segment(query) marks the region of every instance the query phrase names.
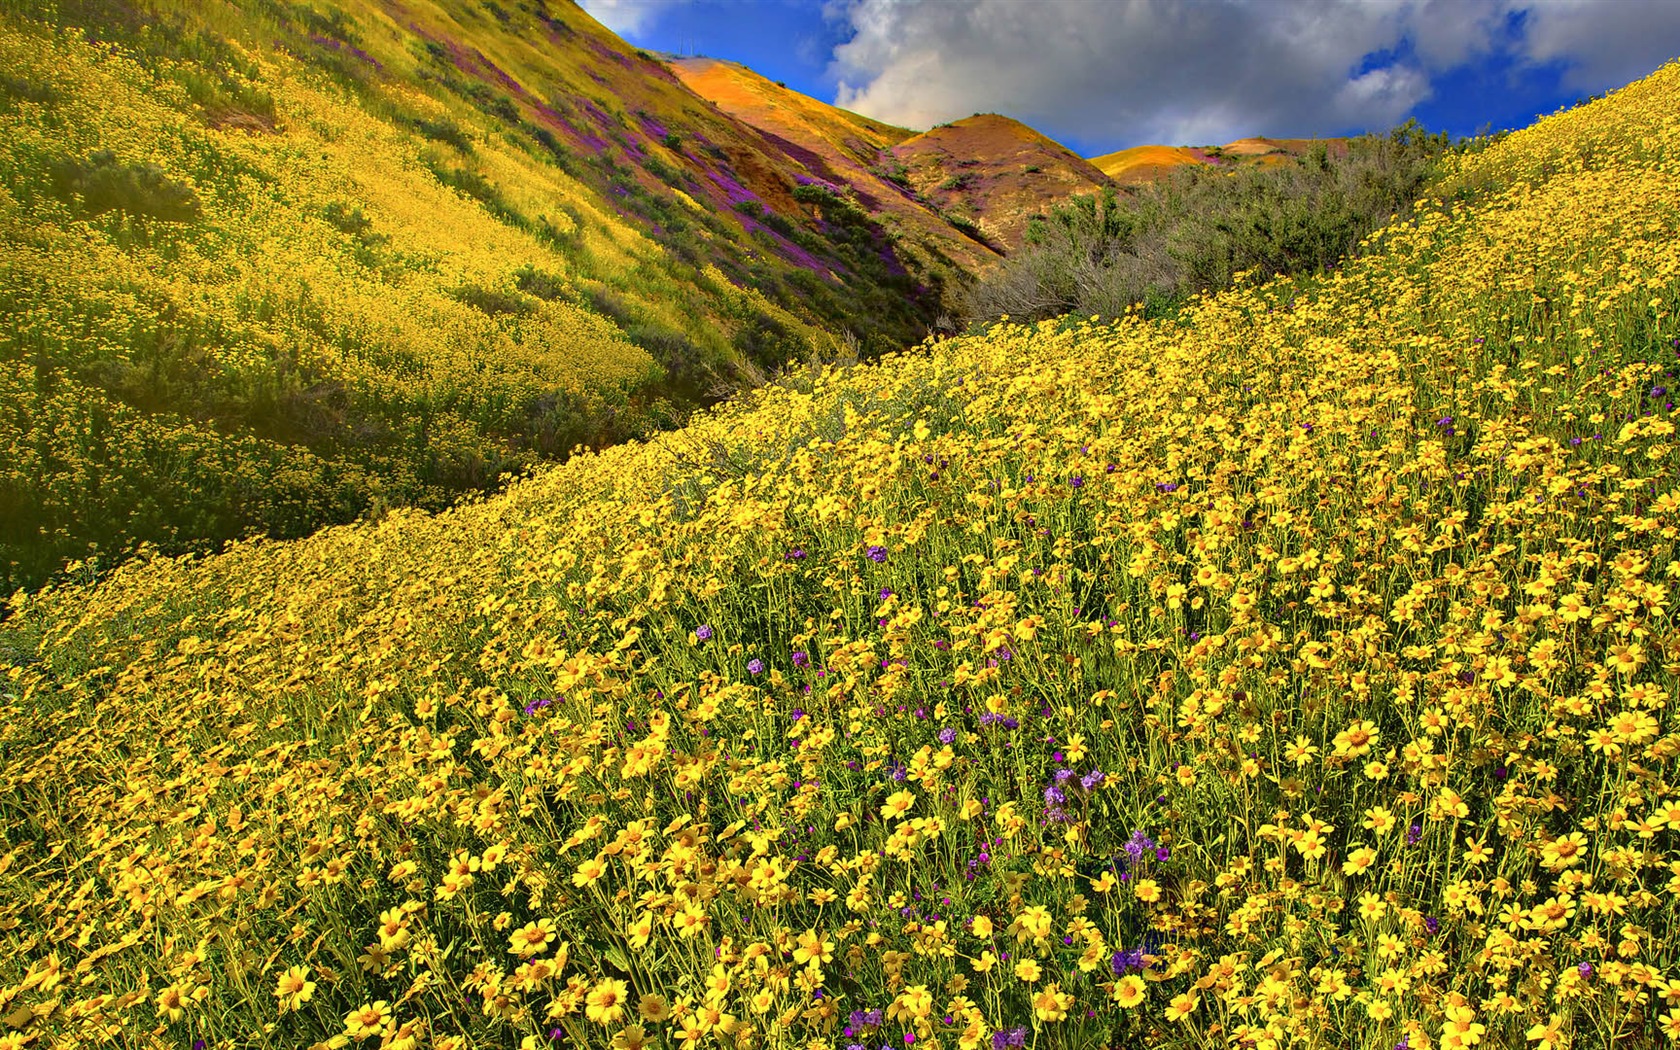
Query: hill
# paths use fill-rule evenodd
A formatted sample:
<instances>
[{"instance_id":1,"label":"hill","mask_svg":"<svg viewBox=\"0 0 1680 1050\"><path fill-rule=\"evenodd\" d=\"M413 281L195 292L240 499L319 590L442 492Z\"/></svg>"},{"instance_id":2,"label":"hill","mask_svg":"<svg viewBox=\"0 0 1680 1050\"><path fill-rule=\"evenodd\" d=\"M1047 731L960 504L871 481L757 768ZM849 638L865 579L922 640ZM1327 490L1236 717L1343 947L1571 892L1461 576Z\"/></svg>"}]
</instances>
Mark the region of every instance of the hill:
<instances>
[{"instance_id":1,"label":"hill","mask_svg":"<svg viewBox=\"0 0 1680 1050\"><path fill-rule=\"evenodd\" d=\"M824 103L779 85L736 63L704 58L673 58L670 66L683 83L726 113L754 127L819 179L813 187L833 189L846 195L893 234L902 251L920 251L925 270L948 266L953 284L997 258L997 250L977 238L974 228L941 213L936 203L918 194L905 164L896 154L897 148L917 133L878 122Z\"/></svg>"},{"instance_id":2,"label":"hill","mask_svg":"<svg viewBox=\"0 0 1680 1050\"><path fill-rule=\"evenodd\" d=\"M1239 285L1161 318L1003 325L854 368L794 376L666 434L582 456L444 515L407 510L294 542L247 542L216 558L137 560L99 587L59 587L19 602L1 630L0 1003L14 1035L46 1044L421 1046L863 1045L1091 1047L1309 1043L1328 1031L1362 1046L1662 1046L1680 1023L1674 911L1680 654L1671 617L1680 508L1671 465L1680 262L1680 64L1461 157L1409 222L1384 229L1334 275Z\"/></svg>"},{"instance_id":3,"label":"hill","mask_svg":"<svg viewBox=\"0 0 1680 1050\"><path fill-rule=\"evenodd\" d=\"M1201 163L1182 149L1165 154L1171 162L1145 177L1148 165L1134 164L1128 186L1105 185L1099 193L1075 194L1030 220L1023 245L962 290L969 323L986 323L1006 316L1021 322L1072 314L1100 319L1120 317L1141 306L1151 315L1173 313L1188 296L1228 289L1240 276L1312 275L1334 269L1359 252L1374 231L1411 216L1417 200L1439 176L1448 155L1486 147L1486 138L1451 143L1447 136L1427 133L1413 120L1382 134L1368 134L1310 148L1301 158L1269 150L1265 141L1234 145L1251 163ZM1134 162L1163 154L1134 152Z\"/></svg>"},{"instance_id":4,"label":"hill","mask_svg":"<svg viewBox=\"0 0 1680 1050\"><path fill-rule=\"evenodd\" d=\"M980 114L931 129L894 145L892 153L907 170L909 184L941 210L971 223L987 241L1006 251L1020 245L1032 217L1043 212L1049 205L1074 194L1099 189L1110 181L1103 173L1066 148L1014 119L994 114Z\"/></svg>"},{"instance_id":5,"label":"hill","mask_svg":"<svg viewBox=\"0 0 1680 1050\"><path fill-rule=\"evenodd\" d=\"M1293 162L1308 154L1315 145L1322 143L1333 153L1345 149L1345 140L1333 139L1328 140L1250 137L1221 146L1196 147L1149 145L1134 147L1092 158L1089 163L1123 186L1152 182L1175 169L1190 166L1236 169L1251 166L1269 167Z\"/></svg>"},{"instance_id":6,"label":"hill","mask_svg":"<svg viewBox=\"0 0 1680 1050\"><path fill-rule=\"evenodd\" d=\"M942 286L952 268L899 259L889 233L856 209L814 207L796 193L817 178L794 157L686 89L662 63L627 46L572 4L339 3L326 15L305 4L175 4L160 0L31 0L0 10L0 247L13 262L0 289L0 308L18 321L1 333L0 590L39 582L68 558L115 557L143 542L181 553L254 532L288 537L398 504L436 509L573 448L648 434L797 357L899 348L922 337L945 308Z\"/></svg>"}]
</instances>

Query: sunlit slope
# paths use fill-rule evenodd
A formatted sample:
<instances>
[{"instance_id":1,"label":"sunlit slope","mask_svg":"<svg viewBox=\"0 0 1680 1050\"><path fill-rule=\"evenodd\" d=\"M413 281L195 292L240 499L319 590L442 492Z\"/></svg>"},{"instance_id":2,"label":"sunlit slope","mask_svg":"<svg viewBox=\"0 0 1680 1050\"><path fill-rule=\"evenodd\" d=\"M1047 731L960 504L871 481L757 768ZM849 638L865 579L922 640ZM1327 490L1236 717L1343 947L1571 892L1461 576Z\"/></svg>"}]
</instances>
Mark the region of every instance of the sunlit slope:
<instances>
[{"instance_id":1,"label":"sunlit slope","mask_svg":"<svg viewBox=\"0 0 1680 1050\"><path fill-rule=\"evenodd\" d=\"M135 562L99 589L60 589L23 604L0 631L1 689L0 1007L21 1035L99 1045L262 1045L397 1045L545 1045L555 1029L577 1046L711 1045L1121 1046L1308 1045L1323 1031L1357 1046L1667 1046L1680 943L1674 917L1680 650L1671 614L1680 523L1671 423L1680 298L1680 65L1467 156L1414 223L1373 237L1369 253L1323 281L1244 285L1162 321L1010 327L777 387L652 440L578 458L483 502L432 518L415 512L196 561Z\"/></svg>"},{"instance_id":2,"label":"sunlit slope","mask_svg":"<svg viewBox=\"0 0 1680 1050\"><path fill-rule=\"evenodd\" d=\"M874 352L918 340L941 309L938 279L911 276L867 218L827 225L793 194L807 173L754 129L719 112L569 3L506 10L431 3L338 5L329 16L302 5L32 0L0 10L0 245L7 257L0 306L11 319L0 340L0 590L37 583L66 559L153 542L171 551L199 549L252 530L290 536L390 504L435 507L584 442L596 445L666 426L690 407L811 352L834 354L848 339Z\"/></svg>"},{"instance_id":3,"label":"sunlit slope","mask_svg":"<svg viewBox=\"0 0 1680 1050\"><path fill-rule=\"evenodd\" d=\"M1051 204L1077 193L1088 193L1108 183L1106 175L1066 148L1018 121L995 114L980 114L940 126L895 145L892 153L906 167L909 184L943 212L973 225L987 242L1004 251L1020 245L1032 216L1045 212Z\"/></svg>"},{"instance_id":4,"label":"sunlit slope","mask_svg":"<svg viewBox=\"0 0 1680 1050\"><path fill-rule=\"evenodd\" d=\"M835 107L773 82L739 63L703 57L674 58L668 63L680 80L697 94L758 128L799 129L798 144L812 137L827 140L851 153L856 161L873 162L881 149L910 137L916 132Z\"/></svg>"},{"instance_id":5,"label":"sunlit slope","mask_svg":"<svg viewBox=\"0 0 1680 1050\"><path fill-rule=\"evenodd\" d=\"M1090 159L1090 163L1110 177L1119 181L1149 181L1174 167L1205 162L1191 148L1154 145L1145 145L1119 151Z\"/></svg>"},{"instance_id":6,"label":"sunlit slope","mask_svg":"<svg viewBox=\"0 0 1680 1050\"><path fill-rule=\"evenodd\" d=\"M995 260L997 252L967 231L952 225L933 202L918 198L905 167L893 154L893 147L913 137L916 133L836 108L772 82L738 63L702 58L673 59L670 66L683 83L727 113L762 131L771 141L802 161L815 180L853 195L859 206L892 233L901 255L927 258L924 269L937 270L940 259L947 259L965 271Z\"/></svg>"},{"instance_id":7,"label":"sunlit slope","mask_svg":"<svg viewBox=\"0 0 1680 1050\"><path fill-rule=\"evenodd\" d=\"M1152 145L1138 146L1092 158L1090 163L1115 181L1127 185L1155 181L1175 168L1192 165L1232 168L1255 165L1268 166L1286 163L1307 153L1319 141L1332 150L1345 148L1343 140L1281 139L1249 137L1218 147L1195 147Z\"/></svg>"}]
</instances>

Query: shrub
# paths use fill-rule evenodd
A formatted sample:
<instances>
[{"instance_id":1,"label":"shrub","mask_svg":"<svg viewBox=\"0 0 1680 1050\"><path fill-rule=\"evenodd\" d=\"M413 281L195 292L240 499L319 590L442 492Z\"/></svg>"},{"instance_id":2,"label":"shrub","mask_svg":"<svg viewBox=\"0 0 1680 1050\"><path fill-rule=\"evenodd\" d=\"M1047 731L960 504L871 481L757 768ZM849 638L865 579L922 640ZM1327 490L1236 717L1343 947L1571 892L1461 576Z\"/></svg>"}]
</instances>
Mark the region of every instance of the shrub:
<instances>
[{"instance_id":1,"label":"shrub","mask_svg":"<svg viewBox=\"0 0 1680 1050\"><path fill-rule=\"evenodd\" d=\"M1412 120L1387 134L1356 138L1340 157L1320 143L1295 164L1235 171L1197 167L1181 168L1161 181L1128 193L1112 188L1070 199L1030 226L1024 248L973 286L966 295L970 320L987 320L1002 316L1042 318L1070 312L1117 317L1133 304L1149 301L1158 307L1196 292L1227 287L1236 273L1250 270L1265 275L1321 272L1356 250L1361 240L1396 217L1404 217L1449 145L1445 136L1428 134Z\"/></svg>"},{"instance_id":2,"label":"shrub","mask_svg":"<svg viewBox=\"0 0 1680 1050\"><path fill-rule=\"evenodd\" d=\"M567 293L567 287L563 280L555 275L530 264L526 264L514 272L515 285L521 292L546 300L551 301L565 297Z\"/></svg>"},{"instance_id":3,"label":"shrub","mask_svg":"<svg viewBox=\"0 0 1680 1050\"><path fill-rule=\"evenodd\" d=\"M453 121L447 118L434 119L414 118L407 122L411 127L427 139L447 144L464 154L473 153L473 144L466 131Z\"/></svg>"},{"instance_id":4,"label":"shrub","mask_svg":"<svg viewBox=\"0 0 1680 1050\"><path fill-rule=\"evenodd\" d=\"M535 307L528 299L518 294L476 285L463 285L451 293L454 298L491 316L525 315L535 312Z\"/></svg>"},{"instance_id":5,"label":"shrub","mask_svg":"<svg viewBox=\"0 0 1680 1050\"><path fill-rule=\"evenodd\" d=\"M97 215L113 210L166 222L188 222L201 216L202 208L192 187L170 178L156 164L123 164L109 149L93 152L86 160L63 159L54 166L53 175L55 189L65 198L79 198L90 214Z\"/></svg>"}]
</instances>

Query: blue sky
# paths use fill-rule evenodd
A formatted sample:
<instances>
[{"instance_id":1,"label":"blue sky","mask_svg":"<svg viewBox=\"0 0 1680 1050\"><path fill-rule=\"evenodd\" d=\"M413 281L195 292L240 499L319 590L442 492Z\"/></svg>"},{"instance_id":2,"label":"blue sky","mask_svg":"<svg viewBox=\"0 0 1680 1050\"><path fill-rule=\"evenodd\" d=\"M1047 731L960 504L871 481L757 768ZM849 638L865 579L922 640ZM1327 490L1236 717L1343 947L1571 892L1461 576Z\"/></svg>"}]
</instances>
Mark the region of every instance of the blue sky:
<instances>
[{"instance_id":1,"label":"blue sky","mask_svg":"<svg viewBox=\"0 0 1680 1050\"><path fill-rule=\"evenodd\" d=\"M583 7L630 42L648 49L731 59L815 97L918 130L977 112L1001 112L1025 122L1087 156L1150 142L1194 145L1217 144L1248 135L1330 136L1385 129L1409 117L1454 135L1525 126L1544 113L1643 76L1680 53L1680 0L911 0L583 0Z\"/></svg>"}]
</instances>

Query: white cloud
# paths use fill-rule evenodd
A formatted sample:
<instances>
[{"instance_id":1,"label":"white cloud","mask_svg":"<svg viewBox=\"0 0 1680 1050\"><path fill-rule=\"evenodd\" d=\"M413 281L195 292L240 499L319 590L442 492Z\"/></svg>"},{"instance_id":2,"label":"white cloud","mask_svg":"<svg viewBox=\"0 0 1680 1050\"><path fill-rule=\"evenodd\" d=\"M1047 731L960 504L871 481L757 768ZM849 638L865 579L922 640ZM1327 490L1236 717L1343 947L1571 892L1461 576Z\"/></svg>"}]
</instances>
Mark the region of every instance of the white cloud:
<instances>
[{"instance_id":1,"label":"white cloud","mask_svg":"<svg viewBox=\"0 0 1680 1050\"><path fill-rule=\"evenodd\" d=\"M1616 87L1645 75L1669 59L1680 56L1680 4L1670 0L1540 0L1527 5L1523 55L1535 63L1559 61L1566 65L1565 83L1577 91L1596 92Z\"/></svg>"},{"instance_id":2,"label":"white cloud","mask_svg":"<svg viewBox=\"0 0 1680 1050\"><path fill-rule=\"evenodd\" d=\"M688 0L579 0L580 6L598 21L618 35L638 34L651 26L663 11L682 4Z\"/></svg>"},{"instance_id":3,"label":"white cloud","mask_svg":"<svg viewBox=\"0 0 1680 1050\"><path fill-rule=\"evenodd\" d=\"M920 129L977 112L1003 112L1047 132L1092 141L1214 144L1249 135L1329 135L1350 128L1385 129L1430 96L1435 75L1503 49L1514 62L1567 62L1573 86L1596 91L1643 74L1680 49L1680 3L1670 0L1047 0L828 0L827 15L850 29L851 39L835 48L829 72L838 85L836 103L877 118ZM1506 27L1514 11L1524 11L1524 34L1513 40Z\"/></svg>"}]
</instances>

